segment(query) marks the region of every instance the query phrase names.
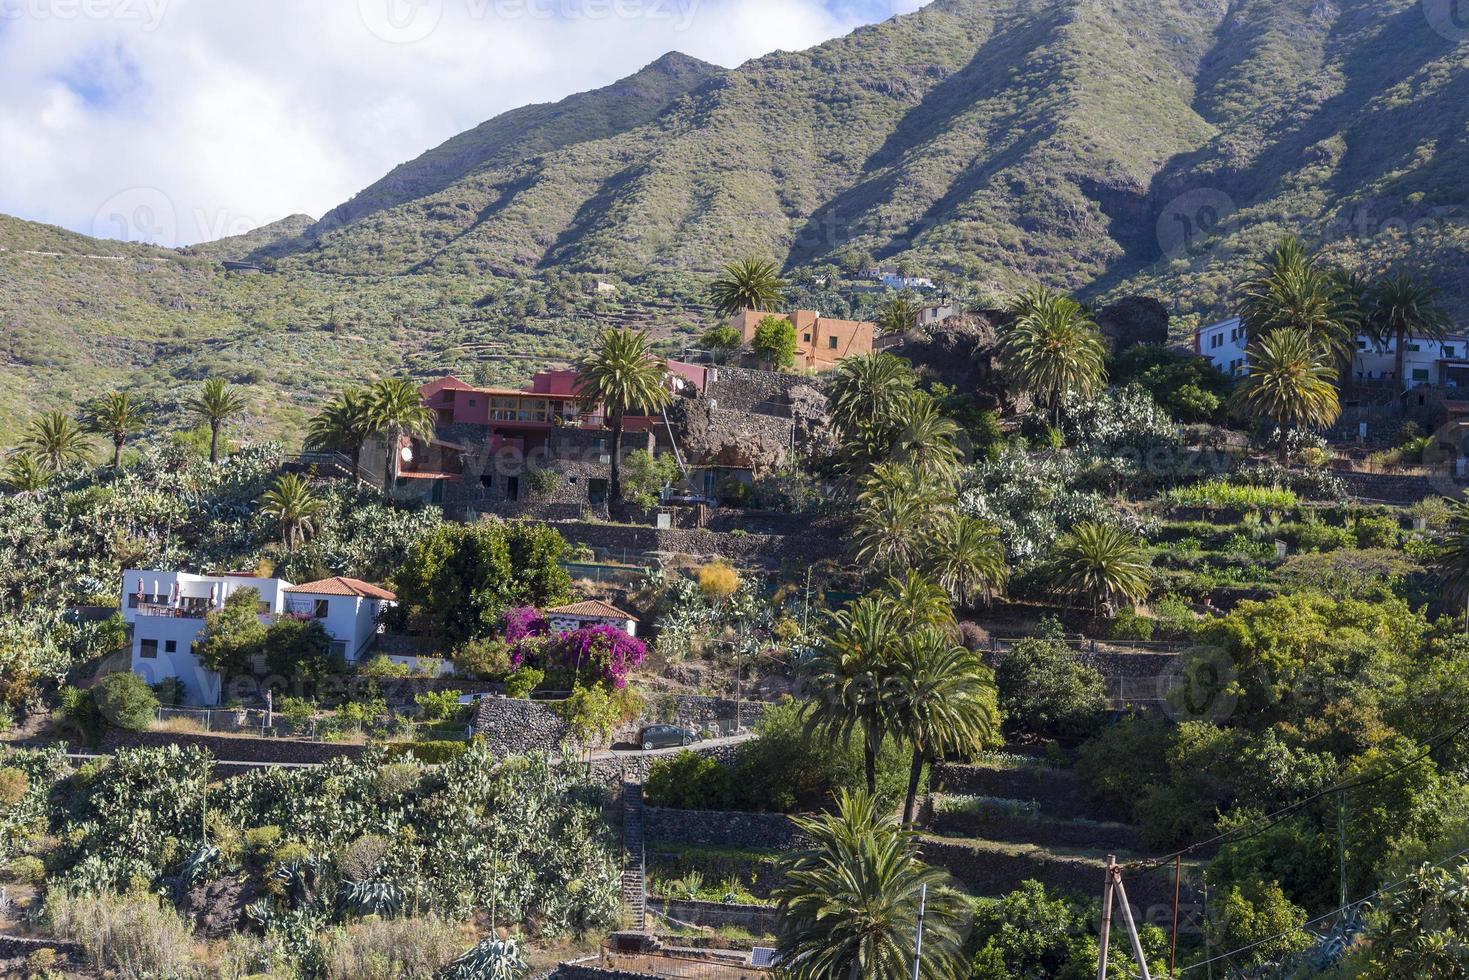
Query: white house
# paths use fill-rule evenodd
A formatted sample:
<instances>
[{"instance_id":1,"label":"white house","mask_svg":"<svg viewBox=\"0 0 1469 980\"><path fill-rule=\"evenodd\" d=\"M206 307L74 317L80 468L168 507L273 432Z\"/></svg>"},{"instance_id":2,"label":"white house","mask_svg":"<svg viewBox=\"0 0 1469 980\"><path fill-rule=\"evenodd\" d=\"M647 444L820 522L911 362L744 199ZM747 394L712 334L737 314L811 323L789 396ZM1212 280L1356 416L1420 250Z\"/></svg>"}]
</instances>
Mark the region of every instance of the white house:
<instances>
[{"instance_id":1,"label":"white house","mask_svg":"<svg viewBox=\"0 0 1469 980\"><path fill-rule=\"evenodd\" d=\"M352 662L376 636L376 616L395 601L392 593L353 579L330 579L298 587L278 578L264 578L244 573L205 575L167 571L129 570L122 573L122 616L131 629L131 669L151 685L173 677L182 683L185 703L201 705L218 704L221 692L221 677L201 664L193 652L193 644L202 638L206 613L222 608L228 596L243 588L256 588L260 596L257 613L266 626L283 614L318 619L333 640L334 649Z\"/></svg>"},{"instance_id":2,"label":"white house","mask_svg":"<svg viewBox=\"0 0 1469 980\"><path fill-rule=\"evenodd\" d=\"M928 305L919 308L916 314L916 326L921 329L940 323L959 314L958 305L946 299L942 302Z\"/></svg>"},{"instance_id":3,"label":"white house","mask_svg":"<svg viewBox=\"0 0 1469 980\"><path fill-rule=\"evenodd\" d=\"M634 615L600 600L588 600L547 609L543 613L552 630L559 632L569 632L588 626L611 625L631 636L635 636L638 620Z\"/></svg>"},{"instance_id":4,"label":"white house","mask_svg":"<svg viewBox=\"0 0 1469 980\"><path fill-rule=\"evenodd\" d=\"M1469 387L1469 337L1454 334L1441 341L1410 336L1406 343L1404 364L1405 388L1432 385L1447 387ZM1233 377L1248 375L1247 333L1239 318L1235 317L1195 330L1194 352L1208 360L1220 372ZM1353 377L1358 381L1391 381L1396 371L1396 341L1379 342L1365 335L1358 335L1353 362Z\"/></svg>"}]
</instances>

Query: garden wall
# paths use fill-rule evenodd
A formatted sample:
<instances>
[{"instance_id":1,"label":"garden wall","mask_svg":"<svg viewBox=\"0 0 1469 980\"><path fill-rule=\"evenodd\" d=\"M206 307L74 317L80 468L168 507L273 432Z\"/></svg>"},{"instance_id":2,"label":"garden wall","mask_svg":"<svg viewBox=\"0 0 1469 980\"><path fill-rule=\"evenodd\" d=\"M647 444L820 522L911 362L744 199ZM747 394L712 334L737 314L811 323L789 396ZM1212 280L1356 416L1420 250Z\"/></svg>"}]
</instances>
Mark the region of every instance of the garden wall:
<instances>
[{"instance_id":1,"label":"garden wall","mask_svg":"<svg viewBox=\"0 0 1469 980\"><path fill-rule=\"evenodd\" d=\"M1104 874L1102 860L1062 855L1038 849L1001 849L981 848L926 837L921 848L924 860L945 870L974 893L985 896L1006 895L1026 880L1038 880L1049 889L1063 890L1085 898L1100 897ZM1133 874L1125 879L1127 894L1136 916L1144 921L1159 924L1169 922L1173 900L1173 882L1170 874ZM1196 902L1196 887L1186 871L1182 890L1187 902Z\"/></svg>"},{"instance_id":2,"label":"garden wall","mask_svg":"<svg viewBox=\"0 0 1469 980\"><path fill-rule=\"evenodd\" d=\"M771 849L790 849L800 839L796 828L786 814L699 810L684 810L649 806L644 809L645 839L652 843L673 843L717 847Z\"/></svg>"},{"instance_id":3,"label":"garden wall","mask_svg":"<svg viewBox=\"0 0 1469 980\"><path fill-rule=\"evenodd\" d=\"M1053 817L1105 820L1115 819L1116 814L1109 814L1089 800L1078 778L1069 770L1050 767L1005 768L945 763L933 767L934 782L944 793L989 796L1004 799L1036 802L1044 813Z\"/></svg>"},{"instance_id":4,"label":"garden wall","mask_svg":"<svg viewBox=\"0 0 1469 980\"><path fill-rule=\"evenodd\" d=\"M775 908L770 906L667 899L649 899L649 906L670 919L687 925L717 929L723 927L738 927L757 935L771 935L777 931L778 917Z\"/></svg>"},{"instance_id":5,"label":"garden wall","mask_svg":"<svg viewBox=\"0 0 1469 980\"><path fill-rule=\"evenodd\" d=\"M504 755L535 751L557 751L569 734L568 727L553 707L559 702L523 700L497 696L481 698L476 714L475 733L483 737L497 754ZM649 704L642 718L619 726L613 733L613 744L632 744L645 724L659 722L676 724L697 731L723 732L733 726L737 703L731 699L703 696L677 695L671 705ZM763 702L740 701L739 706L740 727L748 730L762 718L769 705Z\"/></svg>"},{"instance_id":6,"label":"garden wall","mask_svg":"<svg viewBox=\"0 0 1469 980\"><path fill-rule=\"evenodd\" d=\"M1384 501L1404 505L1416 503L1426 497L1443 495L1445 489L1435 484L1447 484L1453 482L1446 479L1437 481L1425 476L1333 471L1346 484L1349 495L1355 498Z\"/></svg>"},{"instance_id":7,"label":"garden wall","mask_svg":"<svg viewBox=\"0 0 1469 980\"><path fill-rule=\"evenodd\" d=\"M236 762L262 766L275 763L293 763L320 764L336 758L361 756L367 747L360 744L313 742L279 738L257 738L167 731L129 732L115 730L104 736L99 752L109 753L128 748L179 746L195 746L205 749L221 762Z\"/></svg>"},{"instance_id":8,"label":"garden wall","mask_svg":"<svg viewBox=\"0 0 1469 980\"><path fill-rule=\"evenodd\" d=\"M646 980L651 977L656 978L657 974L634 973L620 970L606 969L594 966L570 964L562 964L551 976L551 980Z\"/></svg>"},{"instance_id":9,"label":"garden wall","mask_svg":"<svg viewBox=\"0 0 1469 980\"><path fill-rule=\"evenodd\" d=\"M1044 846L1102 848L1118 850L1142 850L1141 831L1135 826L1118 823L1052 819L1040 814L992 812L939 812L934 813L930 826L940 834L1019 843L1030 843Z\"/></svg>"},{"instance_id":10,"label":"garden wall","mask_svg":"<svg viewBox=\"0 0 1469 980\"><path fill-rule=\"evenodd\" d=\"M837 534L768 535L724 533L700 529L678 529L660 530L654 527L601 524L573 521L554 525L570 544L642 554L656 552L704 558L726 558L735 562L779 565L783 563L808 563L840 557L844 553L845 541Z\"/></svg>"}]
</instances>

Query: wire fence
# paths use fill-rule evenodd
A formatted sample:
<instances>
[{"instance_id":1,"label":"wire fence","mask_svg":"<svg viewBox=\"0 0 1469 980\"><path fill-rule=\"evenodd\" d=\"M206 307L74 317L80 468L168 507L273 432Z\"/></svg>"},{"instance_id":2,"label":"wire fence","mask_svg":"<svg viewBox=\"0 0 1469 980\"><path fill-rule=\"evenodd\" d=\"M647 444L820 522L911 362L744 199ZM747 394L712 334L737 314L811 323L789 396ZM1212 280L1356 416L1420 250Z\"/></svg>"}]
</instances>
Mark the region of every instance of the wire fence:
<instances>
[{"instance_id":1,"label":"wire fence","mask_svg":"<svg viewBox=\"0 0 1469 980\"><path fill-rule=\"evenodd\" d=\"M686 980L769 980L773 972L767 968L708 959L700 959L669 954L619 953L604 949L594 962L597 967L611 971L621 971L648 976ZM595 964L583 961L577 965L590 966Z\"/></svg>"}]
</instances>

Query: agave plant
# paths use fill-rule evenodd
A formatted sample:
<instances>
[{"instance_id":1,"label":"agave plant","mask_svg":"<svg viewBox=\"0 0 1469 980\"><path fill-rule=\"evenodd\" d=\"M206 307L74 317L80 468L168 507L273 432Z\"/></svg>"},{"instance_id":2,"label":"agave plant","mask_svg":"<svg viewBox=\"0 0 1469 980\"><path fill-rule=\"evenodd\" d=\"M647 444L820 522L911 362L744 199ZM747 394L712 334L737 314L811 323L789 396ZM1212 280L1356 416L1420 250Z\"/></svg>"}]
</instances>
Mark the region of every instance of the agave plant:
<instances>
[{"instance_id":1,"label":"agave plant","mask_svg":"<svg viewBox=\"0 0 1469 980\"><path fill-rule=\"evenodd\" d=\"M517 943L513 938L502 939L492 936L482 941L450 965L444 974L445 980L519 980L529 972L529 966L520 954Z\"/></svg>"},{"instance_id":2,"label":"agave plant","mask_svg":"<svg viewBox=\"0 0 1469 980\"><path fill-rule=\"evenodd\" d=\"M345 881L340 885L339 896L340 904L350 912L359 916L375 915L387 917L398 914L404 905L404 896L401 888L390 882L376 880L372 881Z\"/></svg>"}]
</instances>

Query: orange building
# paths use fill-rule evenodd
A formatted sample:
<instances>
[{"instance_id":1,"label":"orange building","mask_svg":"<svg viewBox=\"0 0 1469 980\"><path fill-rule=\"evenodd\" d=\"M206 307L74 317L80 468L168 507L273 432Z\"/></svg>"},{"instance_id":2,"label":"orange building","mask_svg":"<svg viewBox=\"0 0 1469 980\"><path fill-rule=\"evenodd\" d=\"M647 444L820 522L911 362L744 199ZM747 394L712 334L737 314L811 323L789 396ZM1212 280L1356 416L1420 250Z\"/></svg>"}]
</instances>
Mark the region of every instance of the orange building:
<instances>
[{"instance_id":1,"label":"orange building","mask_svg":"<svg viewBox=\"0 0 1469 980\"><path fill-rule=\"evenodd\" d=\"M875 323L825 318L815 311L799 310L789 314L744 310L733 318L731 325L740 332L743 342L748 345L753 339L758 324L767 317L773 316L792 321L796 334L796 364L801 369L818 372L831 371L844 358L872 354L876 328Z\"/></svg>"}]
</instances>

